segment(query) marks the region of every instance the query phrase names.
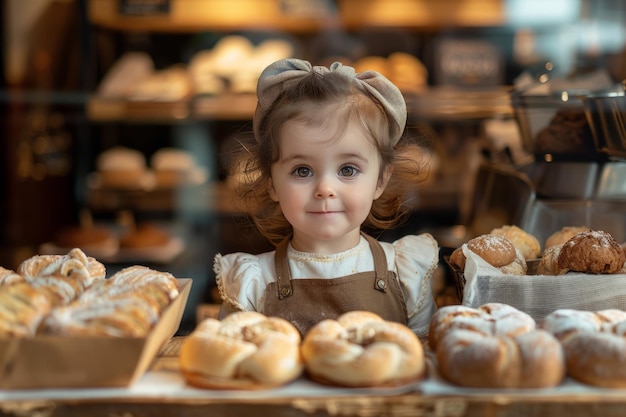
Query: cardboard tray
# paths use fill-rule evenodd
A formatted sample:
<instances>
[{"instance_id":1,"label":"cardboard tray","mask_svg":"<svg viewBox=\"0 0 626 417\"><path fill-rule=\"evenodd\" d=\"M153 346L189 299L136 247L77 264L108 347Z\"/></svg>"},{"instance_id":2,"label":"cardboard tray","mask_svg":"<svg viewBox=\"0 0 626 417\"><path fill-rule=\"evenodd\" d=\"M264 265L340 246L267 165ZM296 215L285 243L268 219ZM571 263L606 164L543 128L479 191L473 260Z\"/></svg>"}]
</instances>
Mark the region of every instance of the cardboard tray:
<instances>
[{"instance_id":1,"label":"cardboard tray","mask_svg":"<svg viewBox=\"0 0 626 417\"><path fill-rule=\"evenodd\" d=\"M145 373L162 347L178 330L190 291L192 279L179 279L179 294L166 309L158 322L146 338L84 337L49 336L38 336L31 338L0 339L0 388L5 389L125 387L132 385Z\"/></svg>"}]
</instances>

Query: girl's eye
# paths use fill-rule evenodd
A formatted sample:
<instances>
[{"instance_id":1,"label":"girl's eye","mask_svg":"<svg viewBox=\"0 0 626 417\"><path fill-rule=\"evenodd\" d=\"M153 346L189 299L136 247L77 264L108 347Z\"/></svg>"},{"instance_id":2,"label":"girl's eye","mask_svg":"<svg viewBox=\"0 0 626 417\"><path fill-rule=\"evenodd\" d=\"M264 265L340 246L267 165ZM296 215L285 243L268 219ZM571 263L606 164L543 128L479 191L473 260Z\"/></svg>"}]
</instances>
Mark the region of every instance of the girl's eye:
<instances>
[{"instance_id":1,"label":"girl's eye","mask_svg":"<svg viewBox=\"0 0 626 417\"><path fill-rule=\"evenodd\" d=\"M356 167L352 166L344 166L342 167L341 167L339 172L340 176L348 177L352 177L356 175L358 173L358 169Z\"/></svg>"},{"instance_id":2,"label":"girl's eye","mask_svg":"<svg viewBox=\"0 0 626 417\"><path fill-rule=\"evenodd\" d=\"M305 178L303 177L307 177L311 175L311 170L307 167L297 167L293 172L295 176Z\"/></svg>"}]
</instances>

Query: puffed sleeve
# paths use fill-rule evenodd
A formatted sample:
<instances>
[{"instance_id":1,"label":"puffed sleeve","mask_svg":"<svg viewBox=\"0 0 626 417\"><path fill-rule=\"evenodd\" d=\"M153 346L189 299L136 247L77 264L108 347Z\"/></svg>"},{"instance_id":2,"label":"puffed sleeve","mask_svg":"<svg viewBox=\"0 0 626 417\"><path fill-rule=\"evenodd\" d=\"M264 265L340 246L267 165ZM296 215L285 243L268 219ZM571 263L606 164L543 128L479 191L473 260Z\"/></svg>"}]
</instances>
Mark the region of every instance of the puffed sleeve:
<instances>
[{"instance_id":1,"label":"puffed sleeve","mask_svg":"<svg viewBox=\"0 0 626 417\"><path fill-rule=\"evenodd\" d=\"M435 239L428 233L417 235L407 235L393 243L397 273L406 299L408 316L408 325L419 337L427 334L431 318L436 310L436 305L432 292L431 281L439 262L439 246Z\"/></svg>"},{"instance_id":2,"label":"puffed sleeve","mask_svg":"<svg viewBox=\"0 0 626 417\"><path fill-rule=\"evenodd\" d=\"M238 310L249 311L258 311L259 307L263 304L265 285L263 281L261 268L258 256L245 253L234 253L226 255L217 254L214 259L214 264L213 268L216 275L216 281L219 292L223 302L227 302Z\"/></svg>"}]
</instances>

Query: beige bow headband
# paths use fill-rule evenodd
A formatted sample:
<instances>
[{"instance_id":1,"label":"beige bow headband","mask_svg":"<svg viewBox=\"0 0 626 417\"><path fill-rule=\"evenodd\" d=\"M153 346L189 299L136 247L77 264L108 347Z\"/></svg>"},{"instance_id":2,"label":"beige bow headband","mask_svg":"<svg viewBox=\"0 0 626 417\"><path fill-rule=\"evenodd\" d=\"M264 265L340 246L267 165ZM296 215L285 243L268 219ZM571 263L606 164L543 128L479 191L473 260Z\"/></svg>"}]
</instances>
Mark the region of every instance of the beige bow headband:
<instances>
[{"instance_id":1,"label":"beige bow headband","mask_svg":"<svg viewBox=\"0 0 626 417\"><path fill-rule=\"evenodd\" d=\"M405 100L399 89L391 82L381 74L372 70L356 73L354 68L335 62L328 68L321 66L312 66L309 62L298 59L282 59L268 66L260 75L257 87L257 93L258 101L253 121L254 135L259 138L259 127L268 110L284 89L296 84L301 78L313 72L323 75L330 72L336 72L354 80L357 86L374 97L382 106L389 120L397 124L391 123L392 138L394 146L402 135L407 119L407 112Z\"/></svg>"}]
</instances>

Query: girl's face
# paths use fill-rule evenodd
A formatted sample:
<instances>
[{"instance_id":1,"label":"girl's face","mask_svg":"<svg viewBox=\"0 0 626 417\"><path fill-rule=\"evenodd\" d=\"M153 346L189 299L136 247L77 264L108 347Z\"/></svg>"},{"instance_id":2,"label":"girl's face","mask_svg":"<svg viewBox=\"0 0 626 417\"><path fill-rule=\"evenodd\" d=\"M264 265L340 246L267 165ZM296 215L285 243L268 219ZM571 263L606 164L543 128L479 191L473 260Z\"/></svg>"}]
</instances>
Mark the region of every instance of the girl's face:
<instances>
[{"instance_id":1,"label":"girl's face","mask_svg":"<svg viewBox=\"0 0 626 417\"><path fill-rule=\"evenodd\" d=\"M280 137L280 160L272 165L270 184L270 197L279 203L283 214L293 227L292 245L296 250L317 253L335 253L354 247L360 239L360 227L369 214L372 202L382 194L389 175L384 175L384 180L379 181L380 159L377 149L356 125L350 122L343 136L334 140L337 120L320 126L310 126L298 121L290 120L283 125Z\"/></svg>"}]
</instances>

